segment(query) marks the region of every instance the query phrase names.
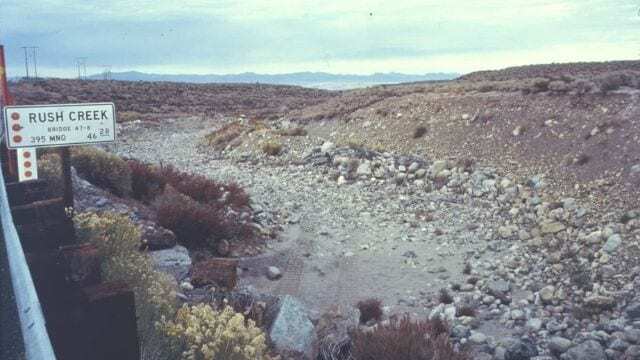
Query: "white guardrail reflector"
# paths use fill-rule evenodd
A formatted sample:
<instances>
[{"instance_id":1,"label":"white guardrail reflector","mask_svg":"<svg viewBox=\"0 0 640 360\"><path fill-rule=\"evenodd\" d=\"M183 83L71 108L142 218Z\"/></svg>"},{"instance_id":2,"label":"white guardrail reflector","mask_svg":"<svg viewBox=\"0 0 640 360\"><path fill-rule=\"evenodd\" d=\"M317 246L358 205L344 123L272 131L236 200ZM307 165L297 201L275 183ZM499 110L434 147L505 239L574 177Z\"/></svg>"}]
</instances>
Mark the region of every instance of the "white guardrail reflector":
<instances>
[{"instance_id":1,"label":"white guardrail reflector","mask_svg":"<svg viewBox=\"0 0 640 360\"><path fill-rule=\"evenodd\" d=\"M17 150L18 177L20 182L35 180L38 178L36 148L23 148Z\"/></svg>"}]
</instances>

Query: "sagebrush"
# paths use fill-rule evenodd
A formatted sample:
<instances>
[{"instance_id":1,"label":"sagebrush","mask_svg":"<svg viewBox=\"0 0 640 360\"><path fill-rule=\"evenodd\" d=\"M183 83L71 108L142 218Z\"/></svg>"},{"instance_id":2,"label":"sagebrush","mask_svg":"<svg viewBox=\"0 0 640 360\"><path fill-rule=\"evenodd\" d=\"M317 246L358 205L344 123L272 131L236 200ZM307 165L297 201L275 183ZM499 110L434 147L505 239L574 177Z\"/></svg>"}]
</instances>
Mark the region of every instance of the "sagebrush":
<instances>
[{"instance_id":1,"label":"sagebrush","mask_svg":"<svg viewBox=\"0 0 640 360\"><path fill-rule=\"evenodd\" d=\"M101 265L103 280L108 281L115 281L127 283L134 292L137 318L137 325L141 347L142 359L149 359L172 358L168 340L156 329L155 324L164 317L172 317L177 308L176 295L176 285L169 275L156 271L150 258L145 254L138 251L140 243L140 230L126 216L113 213L82 213L74 217L78 240L96 245L103 261Z\"/></svg>"},{"instance_id":2,"label":"sagebrush","mask_svg":"<svg viewBox=\"0 0 640 360\"><path fill-rule=\"evenodd\" d=\"M270 359L267 353L266 336L262 330L256 326L252 320L245 320L243 315L234 311L230 306L226 306L221 310L216 310L207 304L201 304L189 306L185 304L177 313L175 319L171 320L162 319L159 326L165 334L174 340L174 345L180 350L183 359L196 360L253 360Z\"/></svg>"}]
</instances>

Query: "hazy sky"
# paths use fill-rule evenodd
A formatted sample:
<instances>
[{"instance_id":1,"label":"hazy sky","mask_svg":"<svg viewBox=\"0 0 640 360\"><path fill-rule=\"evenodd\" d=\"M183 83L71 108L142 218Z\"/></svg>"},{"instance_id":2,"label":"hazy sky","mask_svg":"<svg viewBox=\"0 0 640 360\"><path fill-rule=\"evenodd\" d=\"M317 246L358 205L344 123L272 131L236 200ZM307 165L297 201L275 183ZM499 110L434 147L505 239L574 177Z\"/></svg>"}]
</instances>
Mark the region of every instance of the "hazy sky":
<instances>
[{"instance_id":1,"label":"hazy sky","mask_svg":"<svg viewBox=\"0 0 640 360\"><path fill-rule=\"evenodd\" d=\"M129 1L107 0L0 0L0 43L5 45L10 75L24 76L24 57L21 46L39 46L38 62L40 74L52 76L74 76L76 57L87 57L88 74L101 72L100 65L113 65L113 71L134 70L165 73L233 73L249 71L265 73L279 73L301 71L323 71L337 73L403 72L408 73L445 72L465 72L524 64L577 61L637 59L640 55L640 1L634 0L477 0L460 1L404 0L337 1L321 0L265 0L215 1L145 0Z\"/></svg>"}]
</instances>

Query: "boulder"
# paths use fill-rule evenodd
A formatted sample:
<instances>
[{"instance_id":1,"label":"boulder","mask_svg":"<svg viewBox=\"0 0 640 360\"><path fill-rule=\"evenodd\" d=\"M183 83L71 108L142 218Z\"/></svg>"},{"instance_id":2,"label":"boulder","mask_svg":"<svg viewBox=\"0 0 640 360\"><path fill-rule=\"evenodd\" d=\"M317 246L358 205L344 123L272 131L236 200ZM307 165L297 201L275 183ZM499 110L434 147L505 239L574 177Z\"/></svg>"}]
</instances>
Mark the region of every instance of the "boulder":
<instances>
[{"instance_id":1,"label":"boulder","mask_svg":"<svg viewBox=\"0 0 640 360\"><path fill-rule=\"evenodd\" d=\"M511 285L509 282L502 280L495 280L497 281L492 281L488 283L487 288L487 292L491 295L497 298L503 299L507 296L511 289Z\"/></svg>"},{"instance_id":2,"label":"boulder","mask_svg":"<svg viewBox=\"0 0 640 360\"><path fill-rule=\"evenodd\" d=\"M335 150L336 146L333 142L325 142L321 147L321 152L324 153L328 153L334 150Z\"/></svg>"},{"instance_id":3,"label":"boulder","mask_svg":"<svg viewBox=\"0 0 640 360\"><path fill-rule=\"evenodd\" d=\"M365 161L361 163L360 163L356 171L357 175L362 176L371 176L372 174L371 164L369 161Z\"/></svg>"},{"instance_id":4,"label":"boulder","mask_svg":"<svg viewBox=\"0 0 640 360\"><path fill-rule=\"evenodd\" d=\"M562 231L566 229L565 225L559 222L547 222L540 225L540 230L541 234L545 235L548 234L554 234Z\"/></svg>"},{"instance_id":5,"label":"boulder","mask_svg":"<svg viewBox=\"0 0 640 360\"><path fill-rule=\"evenodd\" d=\"M528 360L538 355L538 351L535 345L528 341L520 340L516 340L509 345L506 349L504 360Z\"/></svg>"},{"instance_id":6,"label":"boulder","mask_svg":"<svg viewBox=\"0 0 640 360\"><path fill-rule=\"evenodd\" d=\"M603 348L597 341L593 340L588 340L579 345L573 347L569 349L566 353L562 355L561 359L566 360L606 360L607 358Z\"/></svg>"},{"instance_id":7,"label":"boulder","mask_svg":"<svg viewBox=\"0 0 640 360\"><path fill-rule=\"evenodd\" d=\"M282 277L282 273L280 269L277 267L273 266L269 266L267 270L267 278L271 280L276 280L281 278Z\"/></svg>"},{"instance_id":8,"label":"boulder","mask_svg":"<svg viewBox=\"0 0 640 360\"><path fill-rule=\"evenodd\" d=\"M188 251L184 246L177 245L172 248L149 252L150 255L157 269L161 271L166 272L172 275L179 281L185 278L191 269L192 262Z\"/></svg>"},{"instance_id":9,"label":"boulder","mask_svg":"<svg viewBox=\"0 0 640 360\"><path fill-rule=\"evenodd\" d=\"M616 251L620 246L622 243L622 237L618 234L614 234L610 236L609 236L607 240L602 249L606 252L608 253L612 253Z\"/></svg>"},{"instance_id":10,"label":"boulder","mask_svg":"<svg viewBox=\"0 0 640 360\"><path fill-rule=\"evenodd\" d=\"M315 337L314 326L310 320L304 307L298 300L286 294L280 301L279 308L269 332L270 338L276 349L280 351L289 352L293 352L304 356L305 360L313 358L313 345L315 341Z\"/></svg>"},{"instance_id":11,"label":"boulder","mask_svg":"<svg viewBox=\"0 0 640 360\"><path fill-rule=\"evenodd\" d=\"M554 355L558 356L564 353L572 347L573 343L571 340L559 336L555 336L550 338L548 342L548 348L550 352Z\"/></svg>"},{"instance_id":12,"label":"boulder","mask_svg":"<svg viewBox=\"0 0 640 360\"><path fill-rule=\"evenodd\" d=\"M172 231L156 225L150 222L146 222L141 226L142 230L141 239L146 248L153 251L156 250L168 249L173 247L177 245L176 238L175 234Z\"/></svg>"}]
</instances>

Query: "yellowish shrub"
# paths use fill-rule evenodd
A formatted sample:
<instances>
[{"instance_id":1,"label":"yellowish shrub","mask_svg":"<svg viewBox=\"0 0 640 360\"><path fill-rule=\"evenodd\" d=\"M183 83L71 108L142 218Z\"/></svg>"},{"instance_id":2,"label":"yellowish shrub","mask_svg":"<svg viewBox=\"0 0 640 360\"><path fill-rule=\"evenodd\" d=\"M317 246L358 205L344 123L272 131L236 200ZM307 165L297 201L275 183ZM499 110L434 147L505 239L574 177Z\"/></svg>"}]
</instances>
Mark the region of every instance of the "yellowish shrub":
<instances>
[{"instance_id":1,"label":"yellowish shrub","mask_svg":"<svg viewBox=\"0 0 640 360\"><path fill-rule=\"evenodd\" d=\"M279 142L274 140L268 140L270 141L265 141L262 145L262 149L264 153L268 155L275 156L279 155L281 152L283 147L282 143Z\"/></svg>"},{"instance_id":2,"label":"yellowish shrub","mask_svg":"<svg viewBox=\"0 0 640 360\"><path fill-rule=\"evenodd\" d=\"M118 196L128 196L131 192L131 175L130 170L126 162L121 158L115 155L94 147L81 147L73 149L71 158L72 164L76 169L80 175L93 184L106 189Z\"/></svg>"},{"instance_id":3,"label":"yellowish shrub","mask_svg":"<svg viewBox=\"0 0 640 360\"><path fill-rule=\"evenodd\" d=\"M47 190L51 196L62 196L63 192L64 184L62 169L61 159L59 155L55 153L48 153L41 156L38 160L37 166L38 166L38 177L47 181L48 185Z\"/></svg>"},{"instance_id":4,"label":"yellowish shrub","mask_svg":"<svg viewBox=\"0 0 640 360\"><path fill-rule=\"evenodd\" d=\"M170 348L167 340L155 327L155 323L167 316L173 316L177 307L174 281L168 275L155 270L151 260L147 255L138 251L140 243L140 231L126 216L113 213L81 213L74 217L78 238L82 242L88 242L96 245L103 260L102 266L102 274L105 281L119 281L127 283L135 293L136 309L138 320L138 329L143 359L167 358Z\"/></svg>"},{"instance_id":5,"label":"yellowish shrub","mask_svg":"<svg viewBox=\"0 0 640 360\"><path fill-rule=\"evenodd\" d=\"M220 311L213 309L209 304L201 304L189 306L185 304L178 312L174 320L168 321L164 318L158 326L169 336L176 341L177 346L181 347L183 359L192 360L254 360L269 359L267 352L266 337L263 331L251 320L246 321L243 315L234 311L230 306L226 306Z\"/></svg>"},{"instance_id":6,"label":"yellowish shrub","mask_svg":"<svg viewBox=\"0 0 640 360\"><path fill-rule=\"evenodd\" d=\"M235 140L241 136L244 131L247 131L247 127L239 122L232 122L212 132L205 136L205 141L207 145L211 146L215 150L219 151L223 150Z\"/></svg>"}]
</instances>

